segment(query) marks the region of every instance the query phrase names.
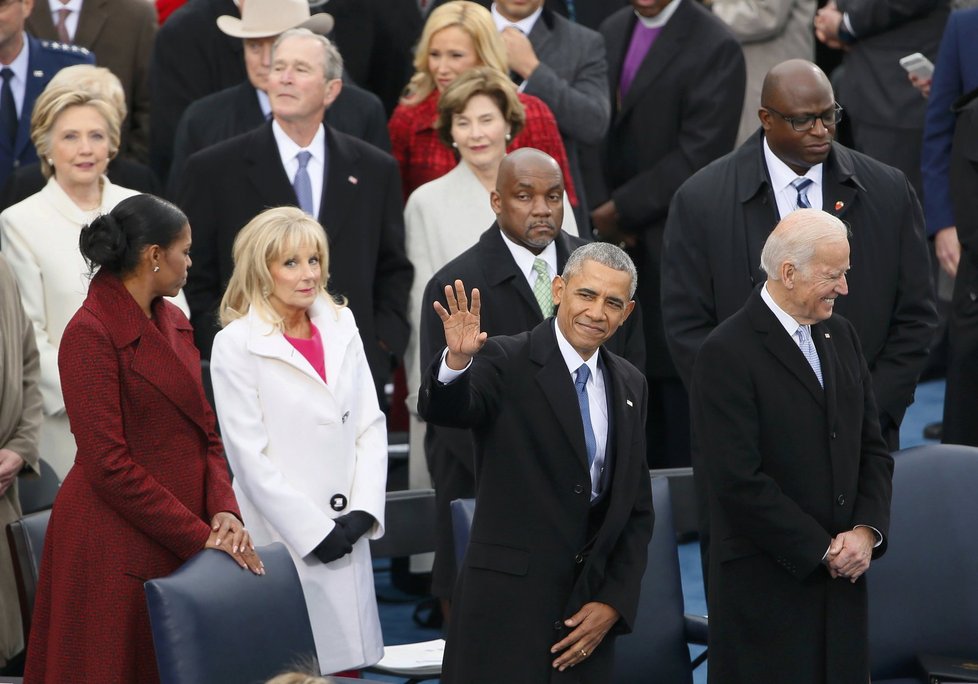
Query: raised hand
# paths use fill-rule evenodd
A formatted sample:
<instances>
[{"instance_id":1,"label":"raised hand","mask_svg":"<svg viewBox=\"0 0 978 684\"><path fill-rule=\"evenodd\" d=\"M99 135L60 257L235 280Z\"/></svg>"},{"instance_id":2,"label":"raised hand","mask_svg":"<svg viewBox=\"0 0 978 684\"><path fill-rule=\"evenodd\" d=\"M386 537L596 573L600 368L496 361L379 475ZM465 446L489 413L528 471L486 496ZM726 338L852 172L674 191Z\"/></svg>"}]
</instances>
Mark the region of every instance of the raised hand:
<instances>
[{"instance_id":1,"label":"raised hand","mask_svg":"<svg viewBox=\"0 0 978 684\"><path fill-rule=\"evenodd\" d=\"M432 304L443 323L448 353L446 359L447 365L454 370L461 370L465 368L473 356L479 352L487 340L488 334L481 331L480 320L481 299L478 288L471 291L472 300L470 309L462 280L455 280L454 291L451 285L445 286L445 293L448 306L448 310L437 301Z\"/></svg>"}]
</instances>

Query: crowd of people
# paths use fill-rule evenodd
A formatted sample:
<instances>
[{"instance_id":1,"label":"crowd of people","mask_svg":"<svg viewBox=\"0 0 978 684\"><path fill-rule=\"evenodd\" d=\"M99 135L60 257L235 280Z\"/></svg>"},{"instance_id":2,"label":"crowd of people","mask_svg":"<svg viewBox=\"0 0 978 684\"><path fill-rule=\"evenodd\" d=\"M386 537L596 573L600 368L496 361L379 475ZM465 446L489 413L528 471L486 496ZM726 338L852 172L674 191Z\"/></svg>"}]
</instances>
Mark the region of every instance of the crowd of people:
<instances>
[{"instance_id":1,"label":"crowd of people","mask_svg":"<svg viewBox=\"0 0 978 684\"><path fill-rule=\"evenodd\" d=\"M653 518L647 469L694 465L711 628L710 681L757 682L772 669L792 682L866 682L866 568L886 549L892 458L920 375L946 365L945 441L978 446L978 307L978 76L969 31L978 27L978 9L951 8L949 0L762 0L330 0L186 0L47 0L0 1L0 525L21 516L16 483L49 462L62 484L51 515L26 657L9 553L0 543L0 669L22 665L26 681L157 681L142 581L167 574L200 549L217 548L257 575L265 572L255 548L279 540L289 548L303 584L321 673L349 675L380 660L383 648L368 541L383 536L389 431L409 432L410 484L435 488L437 545L430 588L448 625L444 681L470 684L574 670L586 682L608 682L615 638L631 629ZM473 496L478 506L464 562L457 566L448 503ZM934 63L932 72L907 74L900 59L917 52ZM770 628L787 609L802 628Z\"/></svg>"}]
</instances>

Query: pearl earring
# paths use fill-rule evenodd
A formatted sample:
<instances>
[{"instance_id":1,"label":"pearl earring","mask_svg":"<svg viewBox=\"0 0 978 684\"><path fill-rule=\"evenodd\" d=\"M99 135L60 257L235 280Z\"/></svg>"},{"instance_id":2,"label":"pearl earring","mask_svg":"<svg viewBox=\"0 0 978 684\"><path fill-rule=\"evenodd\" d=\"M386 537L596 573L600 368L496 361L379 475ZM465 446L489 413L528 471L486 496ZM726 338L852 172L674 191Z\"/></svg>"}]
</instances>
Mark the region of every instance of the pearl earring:
<instances>
[{"instance_id":1,"label":"pearl earring","mask_svg":"<svg viewBox=\"0 0 978 684\"><path fill-rule=\"evenodd\" d=\"M458 143L453 141L452 143L452 147L457 149L458 147Z\"/></svg>"},{"instance_id":2,"label":"pearl earring","mask_svg":"<svg viewBox=\"0 0 978 684\"><path fill-rule=\"evenodd\" d=\"M49 166L53 166L53 158L49 157L47 159Z\"/></svg>"},{"instance_id":3,"label":"pearl earring","mask_svg":"<svg viewBox=\"0 0 978 684\"><path fill-rule=\"evenodd\" d=\"M511 141L512 137L510 133L508 133L505 135L505 139L507 142Z\"/></svg>"},{"instance_id":4,"label":"pearl earring","mask_svg":"<svg viewBox=\"0 0 978 684\"><path fill-rule=\"evenodd\" d=\"M153 271L154 273L159 272L160 268L158 264L154 266Z\"/></svg>"}]
</instances>

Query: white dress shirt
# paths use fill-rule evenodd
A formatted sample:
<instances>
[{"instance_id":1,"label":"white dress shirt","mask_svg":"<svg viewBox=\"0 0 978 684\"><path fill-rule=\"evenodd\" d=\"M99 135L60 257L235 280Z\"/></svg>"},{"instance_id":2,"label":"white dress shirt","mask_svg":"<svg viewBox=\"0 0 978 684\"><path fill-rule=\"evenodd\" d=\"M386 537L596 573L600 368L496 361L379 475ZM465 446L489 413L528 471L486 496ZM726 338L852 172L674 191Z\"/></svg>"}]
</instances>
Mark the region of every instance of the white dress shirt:
<instances>
[{"instance_id":1,"label":"white dress shirt","mask_svg":"<svg viewBox=\"0 0 978 684\"><path fill-rule=\"evenodd\" d=\"M532 292L538 275L533 269L534 262L538 258L542 259L547 265L550 281L558 274L557 267L556 248L553 241L538 255L533 254L525 247L513 241L500 228L500 233L506 246L509 250L520 271L526 279Z\"/></svg>"},{"instance_id":2,"label":"white dress shirt","mask_svg":"<svg viewBox=\"0 0 978 684\"><path fill-rule=\"evenodd\" d=\"M780 218L784 217L798 209L797 203L798 193L790 183L800 177L773 153L765 137L763 141L764 157L776 199ZM808 186L806 194L812 208L821 210L823 203L823 168L822 163L811 167L803 177L811 179L813 183Z\"/></svg>"},{"instance_id":3,"label":"white dress shirt","mask_svg":"<svg viewBox=\"0 0 978 684\"><path fill-rule=\"evenodd\" d=\"M313 207L312 217L319 217L323 191L323 184L326 161L326 148L325 127L321 124L313 139L307 147L301 147L292 140L279 125L277 121L273 121L272 128L277 147L290 184L294 184L295 177L299 168L297 156L300 151L308 151L311 155L306 168L311 183Z\"/></svg>"}]
</instances>

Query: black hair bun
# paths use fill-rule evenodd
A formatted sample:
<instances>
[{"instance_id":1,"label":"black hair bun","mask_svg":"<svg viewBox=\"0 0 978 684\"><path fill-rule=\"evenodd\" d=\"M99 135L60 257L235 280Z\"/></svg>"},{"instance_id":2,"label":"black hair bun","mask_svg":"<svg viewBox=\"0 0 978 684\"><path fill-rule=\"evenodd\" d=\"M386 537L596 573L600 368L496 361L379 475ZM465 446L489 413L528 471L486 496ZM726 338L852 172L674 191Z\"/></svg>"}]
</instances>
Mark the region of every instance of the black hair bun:
<instances>
[{"instance_id":1,"label":"black hair bun","mask_svg":"<svg viewBox=\"0 0 978 684\"><path fill-rule=\"evenodd\" d=\"M88 225L83 227L80 234L79 245L81 253L88 263L91 270L101 267L105 267L110 271L114 272L119 271L118 267L125 259L127 251L127 236L119 223L110 213L99 216Z\"/></svg>"}]
</instances>

